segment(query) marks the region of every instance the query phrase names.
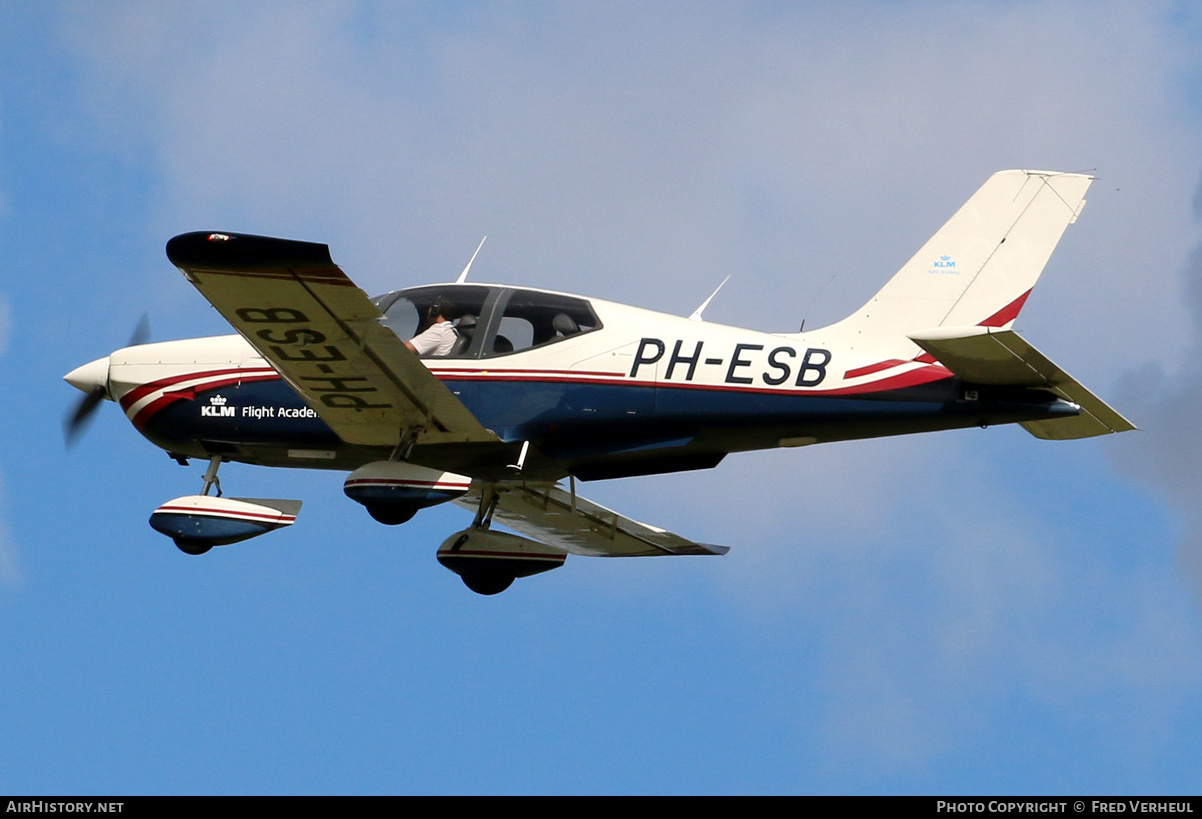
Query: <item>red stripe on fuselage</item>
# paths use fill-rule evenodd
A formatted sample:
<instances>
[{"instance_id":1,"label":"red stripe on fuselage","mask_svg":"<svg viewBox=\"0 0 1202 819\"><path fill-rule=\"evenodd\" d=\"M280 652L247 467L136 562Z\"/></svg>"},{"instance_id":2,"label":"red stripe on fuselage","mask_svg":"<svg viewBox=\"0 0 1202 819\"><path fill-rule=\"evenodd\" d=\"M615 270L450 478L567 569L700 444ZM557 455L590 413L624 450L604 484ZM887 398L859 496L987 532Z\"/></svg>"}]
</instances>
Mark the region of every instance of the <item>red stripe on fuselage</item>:
<instances>
[{"instance_id":1,"label":"red stripe on fuselage","mask_svg":"<svg viewBox=\"0 0 1202 819\"><path fill-rule=\"evenodd\" d=\"M896 359L891 359L874 364L846 371L844 377L846 379L851 379L888 369L910 362Z\"/></svg>"},{"instance_id":2,"label":"red stripe on fuselage","mask_svg":"<svg viewBox=\"0 0 1202 819\"><path fill-rule=\"evenodd\" d=\"M528 373L540 378L547 375L582 376L625 378L626 372L569 370L517 368L508 370L492 368L461 369L441 368L430 368L432 373L441 379L470 377L475 376L490 377L498 373L509 374Z\"/></svg>"},{"instance_id":3,"label":"red stripe on fuselage","mask_svg":"<svg viewBox=\"0 0 1202 819\"><path fill-rule=\"evenodd\" d=\"M658 383L656 388L674 388L710 390L727 392L732 391L771 395L780 394L796 397L801 396L832 397L855 395L864 395L916 386L952 377L951 372L940 366L927 366L869 383L855 386L830 389L790 389L762 388L728 385L700 384L680 384L665 382Z\"/></svg>"},{"instance_id":4,"label":"red stripe on fuselage","mask_svg":"<svg viewBox=\"0 0 1202 819\"><path fill-rule=\"evenodd\" d=\"M440 380L449 381L457 380L506 382L571 383L619 386L743 392L760 394L834 396L861 394L897 389L935 381L951 377L952 373L940 365L930 365L861 385L831 389L758 387L724 384L635 380L623 377L619 380L557 376L549 377L545 374L524 374L529 371L470 371L446 371L438 373Z\"/></svg>"},{"instance_id":5,"label":"red stripe on fuselage","mask_svg":"<svg viewBox=\"0 0 1202 819\"><path fill-rule=\"evenodd\" d=\"M131 406L155 391L164 390L174 385L188 381L225 376L239 376L233 380L258 380L279 376L274 370L260 367L253 368L230 368L208 371L194 371L186 374L174 375L136 386L120 398L120 404L123 410L128 410ZM207 385L198 385L198 387L207 387Z\"/></svg>"},{"instance_id":6,"label":"red stripe on fuselage","mask_svg":"<svg viewBox=\"0 0 1202 819\"><path fill-rule=\"evenodd\" d=\"M153 415L178 402L188 400L194 400L195 392L199 390L207 391L238 384L275 380L279 380L280 376L274 371L267 372L260 368L250 370L224 370L173 377L136 388L122 398L121 405L126 411L141 399L163 387L158 385L169 386L191 380L217 377L217 379L176 392L167 391L137 411L131 421L137 429L141 430ZM140 396L127 402L126 399L140 390ZM220 378L221 375L231 375L226 378ZM254 376L250 373L261 373Z\"/></svg>"}]
</instances>

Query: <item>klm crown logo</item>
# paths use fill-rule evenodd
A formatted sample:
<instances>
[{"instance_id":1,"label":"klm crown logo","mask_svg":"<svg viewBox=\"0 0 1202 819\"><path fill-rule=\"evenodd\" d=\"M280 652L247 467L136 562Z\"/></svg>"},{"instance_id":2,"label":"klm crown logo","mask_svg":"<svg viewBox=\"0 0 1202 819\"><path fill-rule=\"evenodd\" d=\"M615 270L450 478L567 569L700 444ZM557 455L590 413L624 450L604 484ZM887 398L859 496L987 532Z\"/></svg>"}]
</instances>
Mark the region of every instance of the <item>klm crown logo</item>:
<instances>
[{"instance_id":1,"label":"klm crown logo","mask_svg":"<svg viewBox=\"0 0 1202 819\"><path fill-rule=\"evenodd\" d=\"M226 406L228 400L223 396L219 394L210 397L208 406L201 405L200 411L201 417L233 417L236 409L232 406Z\"/></svg>"}]
</instances>

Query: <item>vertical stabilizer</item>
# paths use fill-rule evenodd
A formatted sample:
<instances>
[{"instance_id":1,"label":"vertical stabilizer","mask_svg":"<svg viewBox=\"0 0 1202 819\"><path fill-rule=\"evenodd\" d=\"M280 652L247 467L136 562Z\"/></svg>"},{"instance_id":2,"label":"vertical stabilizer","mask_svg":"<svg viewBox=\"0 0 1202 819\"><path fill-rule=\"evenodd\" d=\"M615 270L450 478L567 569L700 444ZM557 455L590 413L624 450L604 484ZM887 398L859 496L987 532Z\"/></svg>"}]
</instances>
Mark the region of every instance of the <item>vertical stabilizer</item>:
<instances>
[{"instance_id":1,"label":"vertical stabilizer","mask_svg":"<svg viewBox=\"0 0 1202 819\"><path fill-rule=\"evenodd\" d=\"M1082 174L1021 170L1011 170L995 173L867 304L829 330L854 335L855 346L897 348L911 332L941 326L981 326L1009 329L1067 226L1074 221L1084 205L1084 195L1094 177Z\"/></svg>"}]
</instances>

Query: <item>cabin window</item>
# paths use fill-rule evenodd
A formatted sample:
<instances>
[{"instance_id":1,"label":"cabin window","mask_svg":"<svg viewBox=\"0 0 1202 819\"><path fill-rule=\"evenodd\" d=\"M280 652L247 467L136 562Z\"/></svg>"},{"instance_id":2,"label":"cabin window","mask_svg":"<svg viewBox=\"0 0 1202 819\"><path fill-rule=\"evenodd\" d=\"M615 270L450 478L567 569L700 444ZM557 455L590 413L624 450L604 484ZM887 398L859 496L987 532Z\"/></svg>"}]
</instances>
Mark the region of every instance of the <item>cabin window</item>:
<instances>
[{"instance_id":1,"label":"cabin window","mask_svg":"<svg viewBox=\"0 0 1202 819\"><path fill-rule=\"evenodd\" d=\"M426 314L436 299L442 306L442 314L455 323L459 338L448 358L474 358L496 356L530 349L570 338L600 328L601 324L587 300L569 296L493 286L465 285L432 285L393 292L376 298L374 302L384 315L384 324L406 342L426 329Z\"/></svg>"},{"instance_id":2,"label":"cabin window","mask_svg":"<svg viewBox=\"0 0 1202 819\"><path fill-rule=\"evenodd\" d=\"M517 290L508 294L495 335L484 352L484 356L499 355L517 352L562 340L600 328L600 323L588 302L582 299L556 294Z\"/></svg>"}]
</instances>

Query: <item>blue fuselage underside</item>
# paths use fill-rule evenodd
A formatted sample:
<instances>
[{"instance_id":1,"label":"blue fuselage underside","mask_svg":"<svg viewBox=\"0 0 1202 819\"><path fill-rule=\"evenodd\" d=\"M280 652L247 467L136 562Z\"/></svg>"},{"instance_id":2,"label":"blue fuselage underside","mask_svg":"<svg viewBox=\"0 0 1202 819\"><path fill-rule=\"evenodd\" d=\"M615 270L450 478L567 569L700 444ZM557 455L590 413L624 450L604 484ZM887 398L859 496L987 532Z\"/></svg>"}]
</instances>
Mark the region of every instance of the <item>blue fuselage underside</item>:
<instances>
[{"instance_id":1,"label":"blue fuselage underside","mask_svg":"<svg viewBox=\"0 0 1202 819\"><path fill-rule=\"evenodd\" d=\"M552 458L598 457L631 452L647 447L679 445L705 437L714 452L775 447L783 436L812 436L819 440L836 440L1048 418L1065 414L1065 406L1048 393L984 393L976 400L964 400L963 385L952 379L886 392L839 396L793 391L777 392L719 388L583 383L561 380L443 380L484 426L506 441L531 441ZM201 444L217 443L235 447L277 447L338 450L344 444L284 381L257 381L195 394L195 399L178 401L148 419L143 432L160 445L186 452Z\"/></svg>"}]
</instances>

